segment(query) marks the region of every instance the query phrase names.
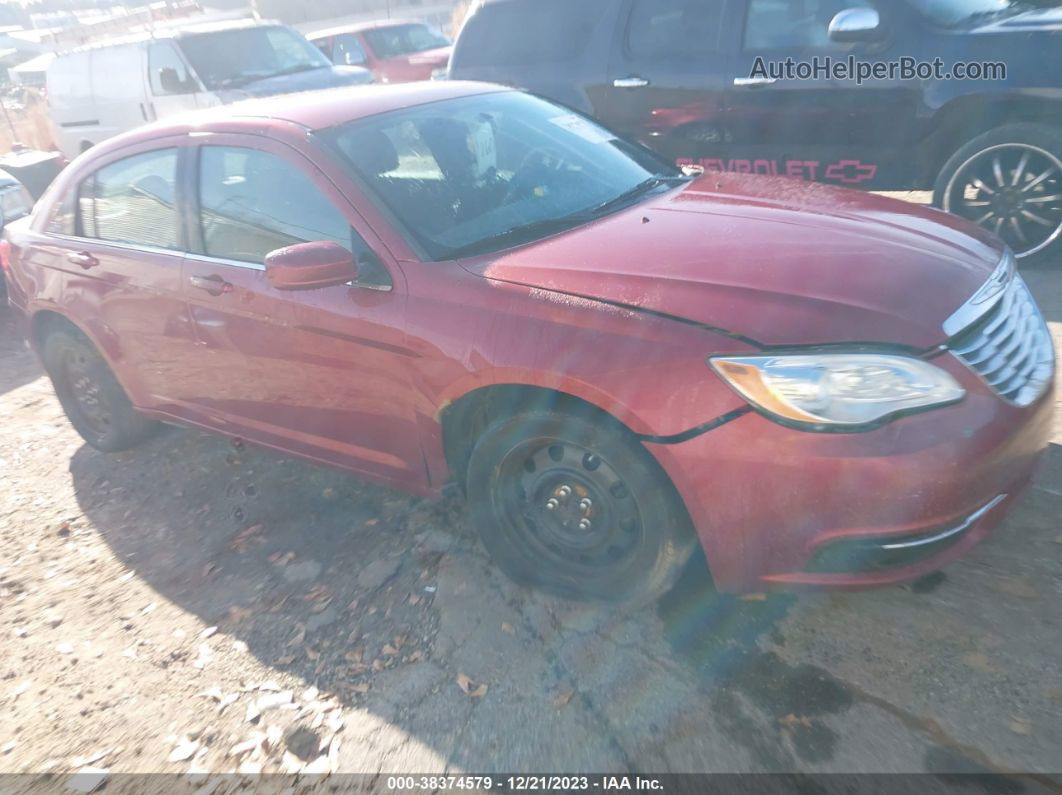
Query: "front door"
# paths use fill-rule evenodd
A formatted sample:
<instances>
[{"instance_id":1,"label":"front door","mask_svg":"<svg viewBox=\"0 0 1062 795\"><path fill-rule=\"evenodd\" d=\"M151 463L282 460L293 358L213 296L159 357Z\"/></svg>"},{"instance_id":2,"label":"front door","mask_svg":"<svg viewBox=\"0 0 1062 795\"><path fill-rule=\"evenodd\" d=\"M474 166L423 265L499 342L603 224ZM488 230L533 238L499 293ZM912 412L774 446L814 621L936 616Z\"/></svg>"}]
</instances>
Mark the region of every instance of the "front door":
<instances>
[{"instance_id":1,"label":"front door","mask_svg":"<svg viewBox=\"0 0 1062 795\"><path fill-rule=\"evenodd\" d=\"M723 0L626 0L621 17L621 33L616 39L609 66L607 96L599 115L606 124L621 133L639 140L672 159L691 159L717 154L723 142L721 111L724 91L725 56L720 51Z\"/></svg>"},{"instance_id":2,"label":"front door","mask_svg":"<svg viewBox=\"0 0 1062 795\"><path fill-rule=\"evenodd\" d=\"M422 484L424 470L413 412L404 326L405 292L401 272L335 187L309 161L283 144L233 135L211 135L199 149L196 172L199 223L194 225L196 253L189 255L185 287L201 351L201 371L186 383L183 398L204 423L221 430L343 465L392 482ZM268 252L299 242L331 240L351 250L359 264L359 280L349 285L305 291L276 291L267 281L264 264Z\"/></svg>"},{"instance_id":3,"label":"front door","mask_svg":"<svg viewBox=\"0 0 1062 795\"><path fill-rule=\"evenodd\" d=\"M791 59L795 70L800 63L825 66L828 58L846 63L850 54L856 62L883 62L896 56L892 42L837 44L828 38L828 25L836 13L852 7L871 7L880 12L884 28L888 26L888 7L878 0L730 0L727 25L738 32L728 68L725 110L729 148L721 165L723 170L787 176L859 188L902 186L911 168L903 143L911 139L918 114L921 82L882 78L860 84L854 79L837 79L821 70L805 78L764 77L764 70Z\"/></svg>"},{"instance_id":4,"label":"front door","mask_svg":"<svg viewBox=\"0 0 1062 795\"><path fill-rule=\"evenodd\" d=\"M199 84L176 47L170 41L160 41L149 44L147 55L147 80L148 98L144 112L145 120L152 121L175 115L199 107Z\"/></svg>"}]
</instances>

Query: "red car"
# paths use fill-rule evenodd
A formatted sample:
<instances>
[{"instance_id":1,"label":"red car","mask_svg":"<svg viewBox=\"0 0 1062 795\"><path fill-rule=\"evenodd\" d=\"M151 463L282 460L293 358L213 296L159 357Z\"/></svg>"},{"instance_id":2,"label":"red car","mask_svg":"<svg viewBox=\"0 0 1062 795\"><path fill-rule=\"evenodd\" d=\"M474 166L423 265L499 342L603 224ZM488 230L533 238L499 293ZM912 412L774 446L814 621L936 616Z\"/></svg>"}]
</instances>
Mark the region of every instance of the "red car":
<instances>
[{"instance_id":1,"label":"red car","mask_svg":"<svg viewBox=\"0 0 1062 795\"><path fill-rule=\"evenodd\" d=\"M377 82L398 83L432 79L435 74L446 70L453 45L449 38L433 27L421 21L389 19L333 28L310 34L307 38L314 44L336 65L365 67L372 72Z\"/></svg>"},{"instance_id":2,"label":"red car","mask_svg":"<svg viewBox=\"0 0 1062 795\"><path fill-rule=\"evenodd\" d=\"M981 229L946 214L875 196L770 177L722 174L694 177L563 107L517 91L482 84L441 82L323 92L213 110L196 119L141 129L101 144L73 162L27 218L9 227L11 299L71 421L91 446L121 450L145 439L159 420L195 426L357 472L376 481L428 496L460 489L486 546L506 572L524 582L576 597L644 600L668 588L699 539L717 586L725 591L806 584L855 587L905 581L936 569L981 540L1028 482L1052 423L1054 354L1046 325L1005 247Z\"/></svg>"}]
</instances>

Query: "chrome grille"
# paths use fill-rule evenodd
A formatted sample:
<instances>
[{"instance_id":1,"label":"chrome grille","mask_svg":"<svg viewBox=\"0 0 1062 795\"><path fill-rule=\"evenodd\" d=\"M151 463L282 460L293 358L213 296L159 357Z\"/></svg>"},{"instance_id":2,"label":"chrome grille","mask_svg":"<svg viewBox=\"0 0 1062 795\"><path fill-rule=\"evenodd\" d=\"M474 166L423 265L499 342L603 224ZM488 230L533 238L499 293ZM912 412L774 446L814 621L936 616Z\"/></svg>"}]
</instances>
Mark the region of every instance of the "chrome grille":
<instances>
[{"instance_id":1,"label":"chrome grille","mask_svg":"<svg viewBox=\"0 0 1062 795\"><path fill-rule=\"evenodd\" d=\"M975 323L956 337L948 347L976 372L1002 397L1020 406L1029 406L1045 392L1053 377L1055 362L1052 338L1041 314L1022 277L1014 272L999 301Z\"/></svg>"}]
</instances>

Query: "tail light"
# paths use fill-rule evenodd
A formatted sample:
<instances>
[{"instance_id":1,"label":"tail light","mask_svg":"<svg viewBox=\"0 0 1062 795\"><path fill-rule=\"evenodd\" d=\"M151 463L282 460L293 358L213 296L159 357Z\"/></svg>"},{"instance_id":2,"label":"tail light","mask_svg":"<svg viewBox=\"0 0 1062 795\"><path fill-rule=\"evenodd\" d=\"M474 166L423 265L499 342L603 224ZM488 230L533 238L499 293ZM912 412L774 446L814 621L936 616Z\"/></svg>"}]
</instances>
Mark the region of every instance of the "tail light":
<instances>
[{"instance_id":1,"label":"tail light","mask_svg":"<svg viewBox=\"0 0 1062 795\"><path fill-rule=\"evenodd\" d=\"M4 272L5 277L10 275L10 258L12 249L10 241L6 239L0 239L0 268Z\"/></svg>"}]
</instances>

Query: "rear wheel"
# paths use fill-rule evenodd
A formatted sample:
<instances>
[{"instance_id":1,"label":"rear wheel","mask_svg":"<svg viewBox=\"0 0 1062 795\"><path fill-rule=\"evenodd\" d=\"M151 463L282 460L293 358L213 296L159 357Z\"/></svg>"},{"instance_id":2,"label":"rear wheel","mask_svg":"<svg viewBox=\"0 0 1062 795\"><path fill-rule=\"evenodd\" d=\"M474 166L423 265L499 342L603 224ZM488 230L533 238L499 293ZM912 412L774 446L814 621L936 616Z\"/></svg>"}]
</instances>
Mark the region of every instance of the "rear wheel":
<instances>
[{"instance_id":1,"label":"rear wheel","mask_svg":"<svg viewBox=\"0 0 1062 795\"><path fill-rule=\"evenodd\" d=\"M953 155L943 167L935 185L934 202L939 207L974 222L999 236L1014 252L1017 258L1026 262L1040 262L1062 255L1062 132L1051 127L1035 124L1011 124L988 132L972 140Z\"/></svg>"},{"instance_id":2,"label":"rear wheel","mask_svg":"<svg viewBox=\"0 0 1062 795\"><path fill-rule=\"evenodd\" d=\"M696 544L686 512L669 481L632 435L609 422L539 409L497 421L487 428L471 455L467 483L471 512L482 539L497 564L513 579L566 597L636 603L652 601L671 587Z\"/></svg>"},{"instance_id":3,"label":"rear wheel","mask_svg":"<svg viewBox=\"0 0 1062 795\"><path fill-rule=\"evenodd\" d=\"M138 414L105 361L88 339L74 330L63 329L50 333L43 342L43 360L63 409L77 431L90 446L105 452L116 452L134 447L155 433L159 425Z\"/></svg>"}]
</instances>

